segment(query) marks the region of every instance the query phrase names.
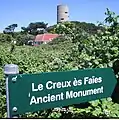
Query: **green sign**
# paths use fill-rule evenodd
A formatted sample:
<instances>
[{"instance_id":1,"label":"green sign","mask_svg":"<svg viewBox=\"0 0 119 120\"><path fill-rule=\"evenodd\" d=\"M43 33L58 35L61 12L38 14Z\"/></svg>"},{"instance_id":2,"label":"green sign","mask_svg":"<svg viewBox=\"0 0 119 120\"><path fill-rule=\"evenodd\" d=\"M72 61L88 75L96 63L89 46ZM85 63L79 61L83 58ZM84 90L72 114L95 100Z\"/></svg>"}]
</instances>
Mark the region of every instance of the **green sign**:
<instances>
[{"instance_id":1,"label":"green sign","mask_svg":"<svg viewBox=\"0 0 119 120\"><path fill-rule=\"evenodd\" d=\"M92 69L82 70L63 72L56 72L46 73L34 74L10 75L9 78L8 82L9 96L9 110L11 115L21 114L27 112L32 112L40 110L58 107L81 103L93 100L109 97L111 96L116 84L116 79L112 69L110 68L100 68L96 69Z\"/></svg>"}]
</instances>

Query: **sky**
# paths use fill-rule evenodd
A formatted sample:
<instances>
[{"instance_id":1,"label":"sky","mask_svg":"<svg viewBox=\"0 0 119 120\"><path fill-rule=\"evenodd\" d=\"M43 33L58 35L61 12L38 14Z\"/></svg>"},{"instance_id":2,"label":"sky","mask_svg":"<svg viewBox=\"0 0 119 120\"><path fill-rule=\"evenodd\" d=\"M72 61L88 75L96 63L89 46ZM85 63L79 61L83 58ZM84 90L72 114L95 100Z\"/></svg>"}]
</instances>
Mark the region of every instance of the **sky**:
<instances>
[{"instance_id":1,"label":"sky","mask_svg":"<svg viewBox=\"0 0 119 120\"><path fill-rule=\"evenodd\" d=\"M17 31L21 30L21 27L27 27L29 23L34 22L42 22L42 21L49 24L50 25L56 24L57 16L57 5L62 4L67 5L69 8L69 19L75 21L85 22L92 23L97 23L97 21L103 21L105 17L104 12L105 14L106 8L110 8L109 9L117 14L119 14L119 0L0 0L0 31L1 33L4 29L4 28L13 23L18 24L18 28L17 26L16 30Z\"/></svg>"}]
</instances>

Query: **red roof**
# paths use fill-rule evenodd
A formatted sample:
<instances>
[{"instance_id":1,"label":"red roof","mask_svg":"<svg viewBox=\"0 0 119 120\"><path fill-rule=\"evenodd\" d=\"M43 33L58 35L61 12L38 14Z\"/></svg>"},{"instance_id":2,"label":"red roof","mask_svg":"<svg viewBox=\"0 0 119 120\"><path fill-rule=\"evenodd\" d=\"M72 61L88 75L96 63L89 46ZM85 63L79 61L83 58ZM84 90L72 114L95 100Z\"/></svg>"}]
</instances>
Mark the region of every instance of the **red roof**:
<instances>
[{"instance_id":1,"label":"red roof","mask_svg":"<svg viewBox=\"0 0 119 120\"><path fill-rule=\"evenodd\" d=\"M51 41L53 39L58 37L60 35L56 34L44 33L46 34L41 34L36 36L35 39L35 41Z\"/></svg>"}]
</instances>

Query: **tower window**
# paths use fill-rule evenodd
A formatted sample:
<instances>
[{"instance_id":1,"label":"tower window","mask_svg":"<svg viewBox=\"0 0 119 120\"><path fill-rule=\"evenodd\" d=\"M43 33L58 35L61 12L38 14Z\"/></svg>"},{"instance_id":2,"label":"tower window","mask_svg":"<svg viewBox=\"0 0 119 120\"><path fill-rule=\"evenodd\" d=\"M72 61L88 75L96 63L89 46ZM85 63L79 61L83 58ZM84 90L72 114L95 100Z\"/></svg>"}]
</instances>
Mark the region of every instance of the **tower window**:
<instances>
[{"instance_id":1,"label":"tower window","mask_svg":"<svg viewBox=\"0 0 119 120\"><path fill-rule=\"evenodd\" d=\"M64 20L64 18L61 18L61 20Z\"/></svg>"},{"instance_id":2,"label":"tower window","mask_svg":"<svg viewBox=\"0 0 119 120\"><path fill-rule=\"evenodd\" d=\"M67 14L69 12L64 12Z\"/></svg>"}]
</instances>

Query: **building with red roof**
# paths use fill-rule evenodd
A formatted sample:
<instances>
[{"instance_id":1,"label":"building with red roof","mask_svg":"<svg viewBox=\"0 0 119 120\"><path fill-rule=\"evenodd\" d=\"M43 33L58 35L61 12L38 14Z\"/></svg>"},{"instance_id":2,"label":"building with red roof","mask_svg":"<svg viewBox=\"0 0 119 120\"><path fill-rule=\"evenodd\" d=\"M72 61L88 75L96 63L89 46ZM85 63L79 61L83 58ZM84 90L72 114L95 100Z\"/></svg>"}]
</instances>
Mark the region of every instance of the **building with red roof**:
<instances>
[{"instance_id":1,"label":"building with red roof","mask_svg":"<svg viewBox=\"0 0 119 120\"><path fill-rule=\"evenodd\" d=\"M56 38L60 36L57 34L46 33L44 34L40 34L36 36L34 42L34 46L37 46L41 44L46 44Z\"/></svg>"}]
</instances>

